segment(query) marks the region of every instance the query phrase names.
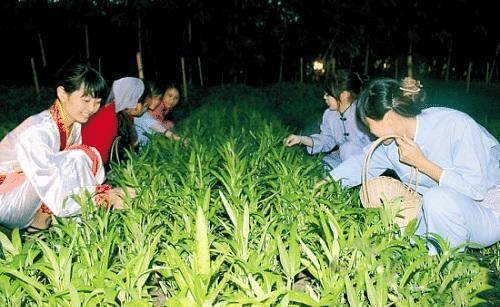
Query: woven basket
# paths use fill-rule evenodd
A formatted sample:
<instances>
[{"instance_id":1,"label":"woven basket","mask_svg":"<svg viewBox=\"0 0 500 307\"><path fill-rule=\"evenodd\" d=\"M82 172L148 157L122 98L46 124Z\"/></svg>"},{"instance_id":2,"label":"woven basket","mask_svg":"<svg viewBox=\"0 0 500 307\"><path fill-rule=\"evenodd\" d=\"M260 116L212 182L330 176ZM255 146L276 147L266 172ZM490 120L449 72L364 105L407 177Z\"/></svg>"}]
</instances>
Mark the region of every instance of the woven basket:
<instances>
[{"instance_id":1,"label":"woven basket","mask_svg":"<svg viewBox=\"0 0 500 307\"><path fill-rule=\"evenodd\" d=\"M363 207L368 208L378 208L382 207L384 202L388 205L392 204L395 205L399 202L393 200L400 198L399 213L396 217L395 221L400 227L404 227L413 219L417 217L420 211L422 203L422 197L416 192L418 185L418 170L412 166L408 186L404 185L401 181L389 177L383 176L376 177L367 181L370 160L373 153L379 144L388 139L400 137L395 135L387 135L380 138L373 142L367 154L366 155L362 171L362 186L360 192L360 197ZM412 188L412 182L414 182L414 188Z\"/></svg>"}]
</instances>

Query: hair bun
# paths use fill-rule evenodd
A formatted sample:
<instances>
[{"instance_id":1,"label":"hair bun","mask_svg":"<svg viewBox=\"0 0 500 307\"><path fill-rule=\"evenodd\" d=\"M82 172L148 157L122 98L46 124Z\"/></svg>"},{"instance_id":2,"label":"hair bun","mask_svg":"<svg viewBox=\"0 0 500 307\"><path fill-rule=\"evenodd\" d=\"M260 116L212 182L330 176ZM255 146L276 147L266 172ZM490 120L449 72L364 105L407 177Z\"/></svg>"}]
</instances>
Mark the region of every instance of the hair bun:
<instances>
[{"instance_id":1,"label":"hair bun","mask_svg":"<svg viewBox=\"0 0 500 307\"><path fill-rule=\"evenodd\" d=\"M408 96L412 97L419 93L423 87L420 82L421 81L416 80L411 77L407 77L402 80L402 81L400 89L403 91L403 97Z\"/></svg>"}]
</instances>

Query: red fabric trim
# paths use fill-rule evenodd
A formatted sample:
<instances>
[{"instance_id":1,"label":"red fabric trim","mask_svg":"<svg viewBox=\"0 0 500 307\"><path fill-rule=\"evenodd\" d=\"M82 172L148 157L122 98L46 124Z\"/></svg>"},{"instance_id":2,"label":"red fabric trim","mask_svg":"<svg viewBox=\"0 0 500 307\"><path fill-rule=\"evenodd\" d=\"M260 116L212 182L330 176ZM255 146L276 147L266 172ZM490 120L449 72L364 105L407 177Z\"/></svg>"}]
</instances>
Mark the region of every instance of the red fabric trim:
<instances>
[{"instance_id":1,"label":"red fabric trim","mask_svg":"<svg viewBox=\"0 0 500 307\"><path fill-rule=\"evenodd\" d=\"M99 157L97 153L90 146L82 144L78 145L73 145L67 148L66 150L83 150L91 160L92 162L92 172L94 176L98 174L97 173L99 168Z\"/></svg>"},{"instance_id":2,"label":"red fabric trim","mask_svg":"<svg viewBox=\"0 0 500 307\"><path fill-rule=\"evenodd\" d=\"M58 128L60 135L60 150L64 150L65 149L67 144L67 140L69 133L64 124L63 117L62 108L60 104L56 101L51 107L49 111Z\"/></svg>"},{"instance_id":3,"label":"red fabric trim","mask_svg":"<svg viewBox=\"0 0 500 307\"><path fill-rule=\"evenodd\" d=\"M61 151L65 149L67 144L67 140L69 133L64 124L62 115L62 111L59 103L57 101L50 107L49 111L51 115L52 118L56 124L58 128L60 136L60 149Z\"/></svg>"},{"instance_id":4,"label":"red fabric trim","mask_svg":"<svg viewBox=\"0 0 500 307\"><path fill-rule=\"evenodd\" d=\"M52 215L53 214L51 210L43 203L42 204L39 210L40 211L43 213Z\"/></svg>"}]
</instances>

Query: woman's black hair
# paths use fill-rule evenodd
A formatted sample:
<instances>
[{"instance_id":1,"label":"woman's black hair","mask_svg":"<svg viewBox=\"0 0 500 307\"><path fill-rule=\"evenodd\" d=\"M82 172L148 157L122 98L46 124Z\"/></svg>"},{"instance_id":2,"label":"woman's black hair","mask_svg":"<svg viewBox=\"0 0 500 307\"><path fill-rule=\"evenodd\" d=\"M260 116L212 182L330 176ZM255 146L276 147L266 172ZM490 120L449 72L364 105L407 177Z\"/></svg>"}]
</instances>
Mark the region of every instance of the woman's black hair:
<instances>
[{"instance_id":1,"label":"woman's black hair","mask_svg":"<svg viewBox=\"0 0 500 307\"><path fill-rule=\"evenodd\" d=\"M119 155L120 159L126 158L125 150L133 151L136 149L135 144L137 144L138 136L131 116L125 111L117 112L118 126L118 136L121 136L120 140Z\"/></svg>"},{"instance_id":2,"label":"woman's black hair","mask_svg":"<svg viewBox=\"0 0 500 307\"><path fill-rule=\"evenodd\" d=\"M161 97L163 93L162 93L161 89L155 81L145 81L145 92L147 87L148 88L149 94L146 96L144 96L145 98L150 97Z\"/></svg>"},{"instance_id":3,"label":"woman's black hair","mask_svg":"<svg viewBox=\"0 0 500 307\"><path fill-rule=\"evenodd\" d=\"M356 107L356 113L358 118L363 124L367 125L366 118L377 120L381 120L387 112L391 110L404 117L414 117L421 113L421 104L425 98L425 94L419 82L411 78L406 78L401 82L394 79L386 78L381 78L372 81L363 91L358 99Z\"/></svg>"},{"instance_id":4,"label":"woman's black hair","mask_svg":"<svg viewBox=\"0 0 500 307\"><path fill-rule=\"evenodd\" d=\"M67 93L72 93L80 89L83 83L84 89L83 95L95 98L105 98L108 90L107 83L98 71L85 64L76 64L64 70L56 84L56 88L62 86Z\"/></svg>"},{"instance_id":5,"label":"woman's black hair","mask_svg":"<svg viewBox=\"0 0 500 307\"><path fill-rule=\"evenodd\" d=\"M164 92L171 89L175 89L178 90L178 88L174 82L172 82L168 81L170 82L165 82L165 87L164 85L163 92Z\"/></svg>"},{"instance_id":6,"label":"woman's black hair","mask_svg":"<svg viewBox=\"0 0 500 307\"><path fill-rule=\"evenodd\" d=\"M162 83L165 85L161 87L162 96L169 90L174 89L178 91L180 93L179 89L175 83L170 81L169 81ZM181 98L179 94L179 96L179 101Z\"/></svg>"},{"instance_id":7,"label":"woman's black hair","mask_svg":"<svg viewBox=\"0 0 500 307\"><path fill-rule=\"evenodd\" d=\"M342 92L348 91L355 100L360 93L365 83L368 79L368 77L355 72L353 72L346 70L337 70L333 75L333 76L326 79L324 89L325 93L333 97L338 100Z\"/></svg>"}]
</instances>

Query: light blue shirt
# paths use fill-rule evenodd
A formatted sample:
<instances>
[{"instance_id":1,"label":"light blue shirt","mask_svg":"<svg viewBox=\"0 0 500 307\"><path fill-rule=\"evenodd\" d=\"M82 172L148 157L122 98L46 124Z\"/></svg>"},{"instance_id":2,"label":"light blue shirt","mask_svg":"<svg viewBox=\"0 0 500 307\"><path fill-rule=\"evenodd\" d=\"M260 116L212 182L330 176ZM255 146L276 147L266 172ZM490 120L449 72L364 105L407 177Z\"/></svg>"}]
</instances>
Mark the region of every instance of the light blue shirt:
<instances>
[{"instance_id":1,"label":"light blue shirt","mask_svg":"<svg viewBox=\"0 0 500 307\"><path fill-rule=\"evenodd\" d=\"M139 144L142 146L146 145L149 141L148 133L149 134L153 133L157 131L152 130L153 126L162 127L161 123L156 119L148 112L145 112L142 116L134 119L134 124L137 134Z\"/></svg>"},{"instance_id":2,"label":"light blue shirt","mask_svg":"<svg viewBox=\"0 0 500 307\"><path fill-rule=\"evenodd\" d=\"M354 101L347 110L346 109L342 115L340 112L328 109L324 112L319 134L310 135L313 141L313 147L306 147L309 154L316 154L322 152L330 152L335 146L339 146L339 153L341 161L346 161L349 157L361 153L364 147L370 143L369 135L361 128L359 123L356 118L356 101Z\"/></svg>"},{"instance_id":3,"label":"light blue shirt","mask_svg":"<svg viewBox=\"0 0 500 307\"><path fill-rule=\"evenodd\" d=\"M477 201L483 201L487 191L500 184L500 159L499 142L483 127L466 114L458 111L446 108L428 108L416 117L417 123L415 141L427 159L440 166L443 170L439 183L419 172L419 185L418 192L422 193L432 187L439 186L451 188ZM410 167L400 162L397 145L393 142L388 145L380 145L374 152L370 163L369 178L378 176L387 169L394 169L403 182L408 184L410 171ZM333 179L337 180L341 179L344 187L358 186L361 182L361 174L364 157L370 146L366 146L363 153L349 159L330 172Z\"/></svg>"}]
</instances>

